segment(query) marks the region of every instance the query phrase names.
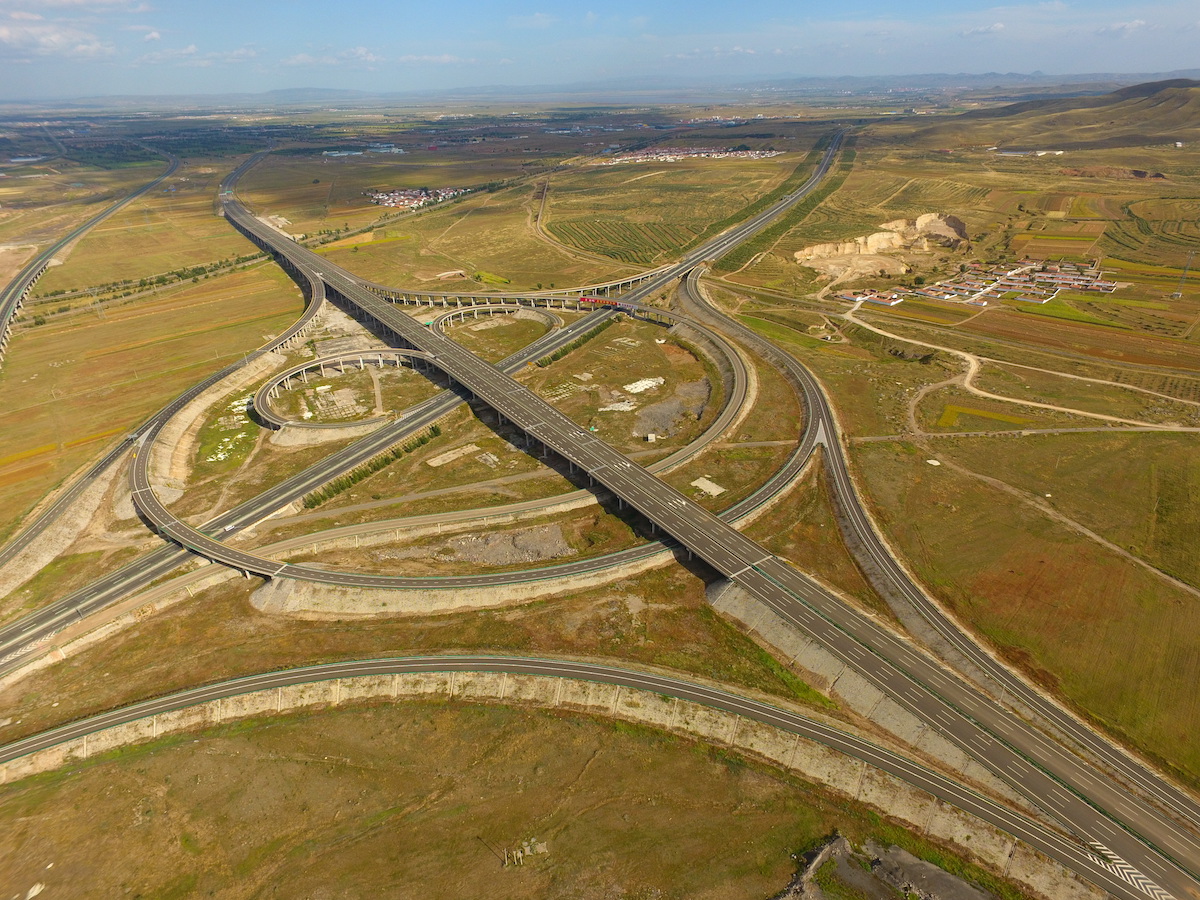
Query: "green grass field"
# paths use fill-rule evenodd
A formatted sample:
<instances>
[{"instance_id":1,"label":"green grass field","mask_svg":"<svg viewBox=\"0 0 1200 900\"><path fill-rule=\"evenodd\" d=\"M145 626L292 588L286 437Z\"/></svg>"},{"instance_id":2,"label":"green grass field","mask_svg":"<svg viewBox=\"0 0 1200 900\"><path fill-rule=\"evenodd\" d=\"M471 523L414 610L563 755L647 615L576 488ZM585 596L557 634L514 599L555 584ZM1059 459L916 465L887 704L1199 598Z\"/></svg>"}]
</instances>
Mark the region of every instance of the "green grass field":
<instances>
[{"instance_id":1,"label":"green grass field","mask_svg":"<svg viewBox=\"0 0 1200 900\"><path fill-rule=\"evenodd\" d=\"M1056 298L1042 304L1013 301L1006 302L1006 306L1021 313L1036 316L1042 316L1067 321L1111 327L1121 327L1117 322L1088 313L1064 299Z\"/></svg>"}]
</instances>

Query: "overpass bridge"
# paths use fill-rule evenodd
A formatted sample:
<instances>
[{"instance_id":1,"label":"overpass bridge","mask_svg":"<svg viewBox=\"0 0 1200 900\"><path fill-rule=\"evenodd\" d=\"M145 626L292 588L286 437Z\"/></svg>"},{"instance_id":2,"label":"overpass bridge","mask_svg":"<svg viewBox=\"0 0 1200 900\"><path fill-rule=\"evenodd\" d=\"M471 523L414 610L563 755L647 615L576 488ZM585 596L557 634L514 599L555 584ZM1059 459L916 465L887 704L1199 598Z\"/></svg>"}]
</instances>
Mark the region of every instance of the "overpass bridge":
<instances>
[{"instance_id":1,"label":"overpass bridge","mask_svg":"<svg viewBox=\"0 0 1200 900\"><path fill-rule=\"evenodd\" d=\"M278 256L287 266L322 280L330 297L354 311L390 339L428 354L428 360L495 410L502 417L608 489L768 609L816 639L881 692L974 757L1087 844L1103 846L1121 865L1130 886L1129 895L1162 899L1200 894L1195 872L1200 871L1200 838L1180 830L1174 821L1061 746L1047 742L1038 731L880 625L842 603L837 597L650 473L646 472L516 382L435 330L428 329L328 261L272 231L247 212L231 194L224 197L227 218L254 242ZM635 294L647 295L685 272L706 255L719 256L772 219L808 191L802 188L744 225L720 237L648 281ZM811 185L828 169L837 146L833 144Z\"/></svg>"}]
</instances>

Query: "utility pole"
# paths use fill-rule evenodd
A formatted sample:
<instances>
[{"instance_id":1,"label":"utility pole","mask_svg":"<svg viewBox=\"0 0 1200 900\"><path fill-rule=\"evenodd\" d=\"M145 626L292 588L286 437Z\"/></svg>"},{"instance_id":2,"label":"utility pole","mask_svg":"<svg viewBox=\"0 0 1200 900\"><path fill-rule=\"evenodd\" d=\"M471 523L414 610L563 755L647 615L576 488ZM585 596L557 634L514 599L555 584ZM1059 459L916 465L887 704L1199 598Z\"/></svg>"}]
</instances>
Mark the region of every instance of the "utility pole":
<instances>
[{"instance_id":1,"label":"utility pole","mask_svg":"<svg viewBox=\"0 0 1200 900\"><path fill-rule=\"evenodd\" d=\"M503 865L507 866L507 859L506 855L502 855L491 845L480 836L476 835L476 839L488 849Z\"/></svg>"},{"instance_id":2,"label":"utility pole","mask_svg":"<svg viewBox=\"0 0 1200 900\"><path fill-rule=\"evenodd\" d=\"M1184 284L1196 251L1192 250L1189 254L1175 292L1171 295L1171 299L1181 299Z\"/></svg>"}]
</instances>

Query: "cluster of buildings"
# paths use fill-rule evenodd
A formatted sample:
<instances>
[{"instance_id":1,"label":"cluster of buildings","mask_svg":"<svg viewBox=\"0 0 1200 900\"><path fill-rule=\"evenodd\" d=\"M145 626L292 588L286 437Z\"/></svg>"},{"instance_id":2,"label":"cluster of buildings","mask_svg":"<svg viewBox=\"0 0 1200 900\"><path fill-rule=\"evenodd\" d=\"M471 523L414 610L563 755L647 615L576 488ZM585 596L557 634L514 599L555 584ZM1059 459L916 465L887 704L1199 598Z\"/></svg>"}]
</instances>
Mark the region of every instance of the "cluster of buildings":
<instances>
[{"instance_id":1,"label":"cluster of buildings","mask_svg":"<svg viewBox=\"0 0 1200 900\"><path fill-rule=\"evenodd\" d=\"M893 306L910 297L920 297L942 301L959 302L981 307L1007 299L1043 304L1054 298L1061 291L1112 293L1117 287L1116 283L1104 277L1098 260L1084 264L1067 262L1053 263L1024 260L1015 265L986 266L980 263L973 263L957 275L929 286L906 288L902 291L881 291L873 289L840 292L837 297L854 302L863 301Z\"/></svg>"},{"instance_id":2,"label":"cluster of buildings","mask_svg":"<svg viewBox=\"0 0 1200 900\"><path fill-rule=\"evenodd\" d=\"M337 158L355 156L362 156L366 152L392 154L404 154L406 151L402 148L398 148L392 143L370 143L366 150L352 150L344 149L323 151L321 156L333 158Z\"/></svg>"},{"instance_id":3,"label":"cluster of buildings","mask_svg":"<svg viewBox=\"0 0 1200 900\"><path fill-rule=\"evenodd\" d=\"M465 188L415 188L413 189L397 189L385 191L371 190L364 192L376 205L411 210L446 201L467 192Z\"/></svg>"},{"instance_id":4,"label":"cluster of buildings","mask_svg":"<svg viewBox=\"0 0 1200 900\"><path fill-rule=\"evenodd\" d=\"M688 158L739 159L764 159L779 155L783 151L716 148L686 148L654 147L618 155L606 160L596 162L597 165L616 165L626 163L651 162L672 162Z\"/></svg>"}]
</instances>

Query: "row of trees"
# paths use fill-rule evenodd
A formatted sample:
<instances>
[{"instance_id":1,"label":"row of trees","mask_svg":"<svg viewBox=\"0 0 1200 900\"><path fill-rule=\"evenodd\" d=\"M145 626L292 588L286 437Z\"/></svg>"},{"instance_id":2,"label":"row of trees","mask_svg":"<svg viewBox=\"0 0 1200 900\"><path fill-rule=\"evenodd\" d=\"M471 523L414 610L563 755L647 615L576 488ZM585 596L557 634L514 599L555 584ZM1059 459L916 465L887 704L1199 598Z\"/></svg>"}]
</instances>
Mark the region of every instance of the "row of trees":
<instances>
[{"instance_id":1,"label":"row of trees","mask_svg":"<svg viewBox=\"0 0 1200 900\"><path fill-rule=\"evenodd\" d=\"M306 509L316 508L336 496L348 490L371 475L385 468L396 460L412 452L441 434L441 428L434 423L426 432L401 445L397 445L333 480L321 488L305 496L303 503Z\"/></svg>"}]
</instances>

